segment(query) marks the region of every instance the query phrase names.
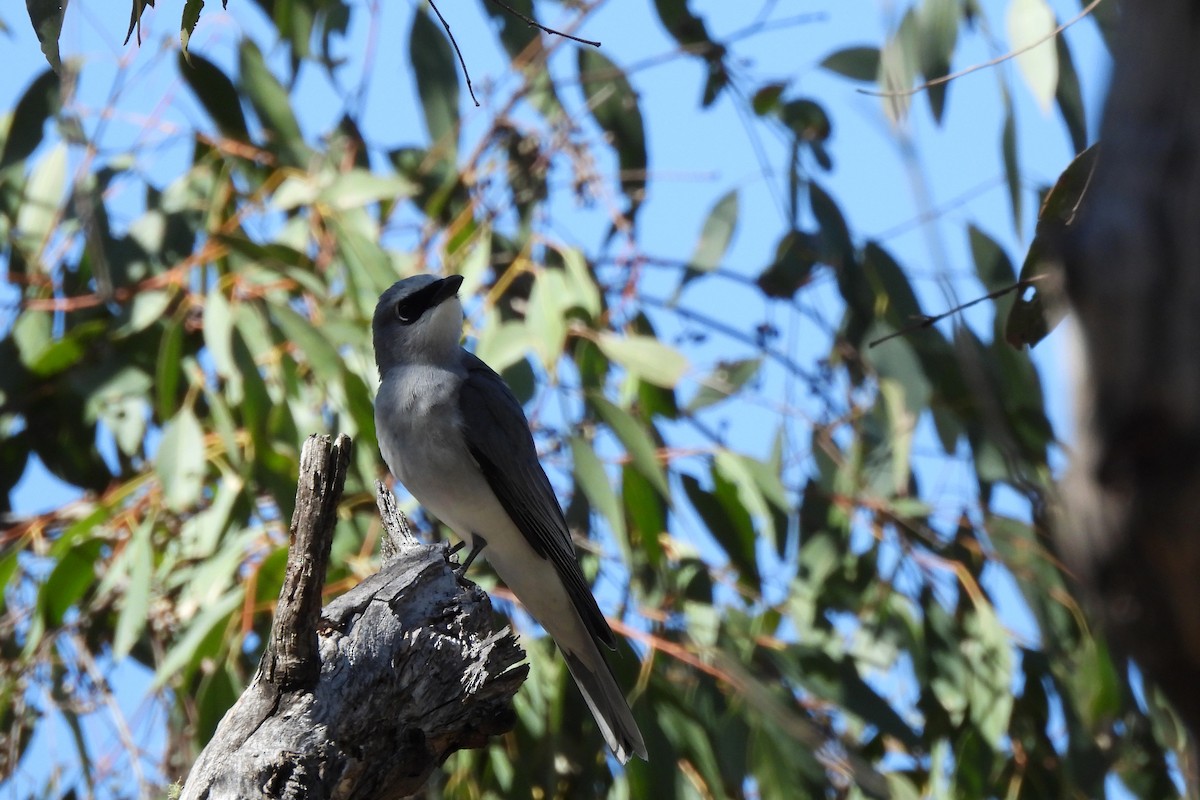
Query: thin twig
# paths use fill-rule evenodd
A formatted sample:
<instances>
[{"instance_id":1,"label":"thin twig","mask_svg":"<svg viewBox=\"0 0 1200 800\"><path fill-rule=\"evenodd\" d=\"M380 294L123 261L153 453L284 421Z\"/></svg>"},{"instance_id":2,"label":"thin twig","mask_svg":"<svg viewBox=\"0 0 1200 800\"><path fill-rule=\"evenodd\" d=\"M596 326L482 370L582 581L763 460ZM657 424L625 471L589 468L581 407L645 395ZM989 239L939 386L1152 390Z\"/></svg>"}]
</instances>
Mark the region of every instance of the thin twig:
<instances>
[{"instance_id":1,"label":"thin twig","mask_svg":"<svg viewBox=\"0 0 1200 800\"><path fill-rule=\"evenodd\" d=\"M453 46L463 71L470 96L476 107L481 106L474 93L472 82L464 59L458 44L447 22L436 5L433 0L429 0L429 4L441 22Z\"/></svg>"},{"instance_id":2,"label":"thin twig","mask_svg":"<svg viewBox=\"0 0 1200 800\"><path fill-rule=\"evenodd\" d=\"M1019 289L1029 286L1034 285L1041 276L1035 277L1018 281L1010 286L995 290L940 314L933 316L923 315L919 321L911 325L869 342L867 348L872 348L891 339L906 335L920 329L927 328L943 320L968 308L990 299L996 299Z\"/></svg>"},{"instance_id":3,"label":"thin twig","mask_svg":"<svg viewBox=\"0 0 1200 800\"><path fill-rule=\"evenodd\" d=\"M961 71L937 78L910 89L886 91L879 91L863 88L856 89L860 93L881 97L905 97L913 95L980 70L997 65L1033 49L1054 38L1090 14L1103 0L1093 0L1074 17L1056 28L1051 33L1024 47L1010 52L986 62L974 65Z\"/></svg>"},{"instance_id":4,"label":"thin twig","mask_svg":"<svg viewBox=\"0 0 1200 800\"><path fill-rule=\"evenodd\" d=\"M556 35L584 44L600 48L601 42L582 38L545 26L528 16L513 8L501 0L489 0L494 4L498 6L532 26L537 28L549 34Z\"/></svg>"}]
</instances>

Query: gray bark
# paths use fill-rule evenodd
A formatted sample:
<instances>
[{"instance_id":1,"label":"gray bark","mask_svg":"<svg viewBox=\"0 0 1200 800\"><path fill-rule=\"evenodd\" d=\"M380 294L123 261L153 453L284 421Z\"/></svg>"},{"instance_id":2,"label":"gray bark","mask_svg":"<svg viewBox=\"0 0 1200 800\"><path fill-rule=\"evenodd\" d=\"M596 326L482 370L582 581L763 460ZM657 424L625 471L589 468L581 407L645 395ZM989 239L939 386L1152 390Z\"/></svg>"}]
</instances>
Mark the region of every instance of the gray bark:
<instances>
[{"instance_id":1,"label":"gray bark","mask_svg":"<svg viewBox=\"0 0 1200 800\"><path fill-rule=\"evenodd\" d=\"M183 800L239 798L399 798L418 792L433 769L455 750L485 745L487 738L510 730L515 720L510 701L528 673L519 646L508 628L497 628L486 594L454 573L446 545L422 546L411 537L387 487L376 484L387 533L384 568L321 610L319 602L350 446L349 438L313 436L305 443L287 570L269 642L256 675L194 764L182 794Z\"/></svg>"},{"instance_id":2,"label":"gray bark","mask_svg":"<svg viewBox=\"0 0 1200 800\"><path fill-rule=\"evenodd\" d=\"M1081 430L1066 494L1072 520L1059 537L1064 556L1099 605L1113 639L1164 690L1194 734L1200 734L1200 4L1192 0L1145 0L1124 4L1112 82L1100 136L1102 150L1076 233L1062 244L1068 291L1082 333L1086 371L1078 385Z\"/></svg>"}]
</instances>

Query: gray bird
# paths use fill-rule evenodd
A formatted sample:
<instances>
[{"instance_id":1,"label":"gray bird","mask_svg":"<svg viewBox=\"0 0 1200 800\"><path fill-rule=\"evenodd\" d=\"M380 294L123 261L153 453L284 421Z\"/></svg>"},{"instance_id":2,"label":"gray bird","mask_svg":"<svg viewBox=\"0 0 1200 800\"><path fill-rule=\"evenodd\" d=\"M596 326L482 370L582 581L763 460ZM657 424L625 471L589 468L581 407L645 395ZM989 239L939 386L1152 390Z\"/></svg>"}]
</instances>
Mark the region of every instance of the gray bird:
<instances>
[{"instance_id":1,"label":"gray bird","mask_svg":"<svg viewBox=\"0 0 1200 800\"><path fill-rule=\"evenodd\" d=\"M379 447L390 470L425 509L448 526L472 549L461 568L465 569L484 548L497 574L556 642L610 749L623 764L634 754L646 760L644 740L599 645L614 648L615 639L580 570L561 507L539 460L522 406L500 376L477 357L461 348L463 310L457 294L463 278L419 275L395 283L381 296L373 318L374 349L382 381L374 408Z\"/></svg>"}]
</instances>

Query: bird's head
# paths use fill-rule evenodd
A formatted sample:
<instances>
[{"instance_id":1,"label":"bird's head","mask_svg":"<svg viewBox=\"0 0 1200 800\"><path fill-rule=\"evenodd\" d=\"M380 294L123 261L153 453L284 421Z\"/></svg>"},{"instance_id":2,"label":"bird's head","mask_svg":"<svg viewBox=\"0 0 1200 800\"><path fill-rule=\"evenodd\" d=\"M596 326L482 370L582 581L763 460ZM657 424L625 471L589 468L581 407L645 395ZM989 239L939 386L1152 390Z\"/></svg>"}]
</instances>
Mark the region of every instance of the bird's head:
<instances>
[{"instance_id":1,"label":"bird's head","mask_svg":"<svg viewBox=\"0 0 1200 800\"><path fill-rule=\"evenodd\" d=\"M384 292L377 305L373 320L373 334L376 362L382 376L393 366L417 363L447 363L457 354L462 334L463 310L456 294L464 278L458 275L443 278L422 274L399 281Z\"/></svg>"}]
</instances>

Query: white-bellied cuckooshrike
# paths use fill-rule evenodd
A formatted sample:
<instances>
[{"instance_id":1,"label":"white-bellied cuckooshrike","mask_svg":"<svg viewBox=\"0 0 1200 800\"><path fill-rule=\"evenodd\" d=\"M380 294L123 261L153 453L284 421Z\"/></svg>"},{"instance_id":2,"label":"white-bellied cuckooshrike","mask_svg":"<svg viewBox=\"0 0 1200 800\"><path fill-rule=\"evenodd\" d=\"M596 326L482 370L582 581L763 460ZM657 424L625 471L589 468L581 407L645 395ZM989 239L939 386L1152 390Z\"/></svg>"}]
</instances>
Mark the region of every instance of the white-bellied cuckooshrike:
<instances>
[{"instance_id":1,"label":"white-bellied cuckooshrike","mask_svg":"<svg viewBox=\"0 0 1200 800\"><path fill-rule=\"evenodd\" d=\"M375 408L378 441L387 466L422 506L472 546L463 569L483 550L501 579L556 642L610 749L623 764L633 755L646 759L645 745L627 703L599 646L614 647L614 637L580 570L561 507L542 467L521 405L503 379L485 363L461 347L463 312L457 293L463 278L420 275L397 282L381 296L373 318L374 349L381 380Z\"/></svg>"}]
</instances>

